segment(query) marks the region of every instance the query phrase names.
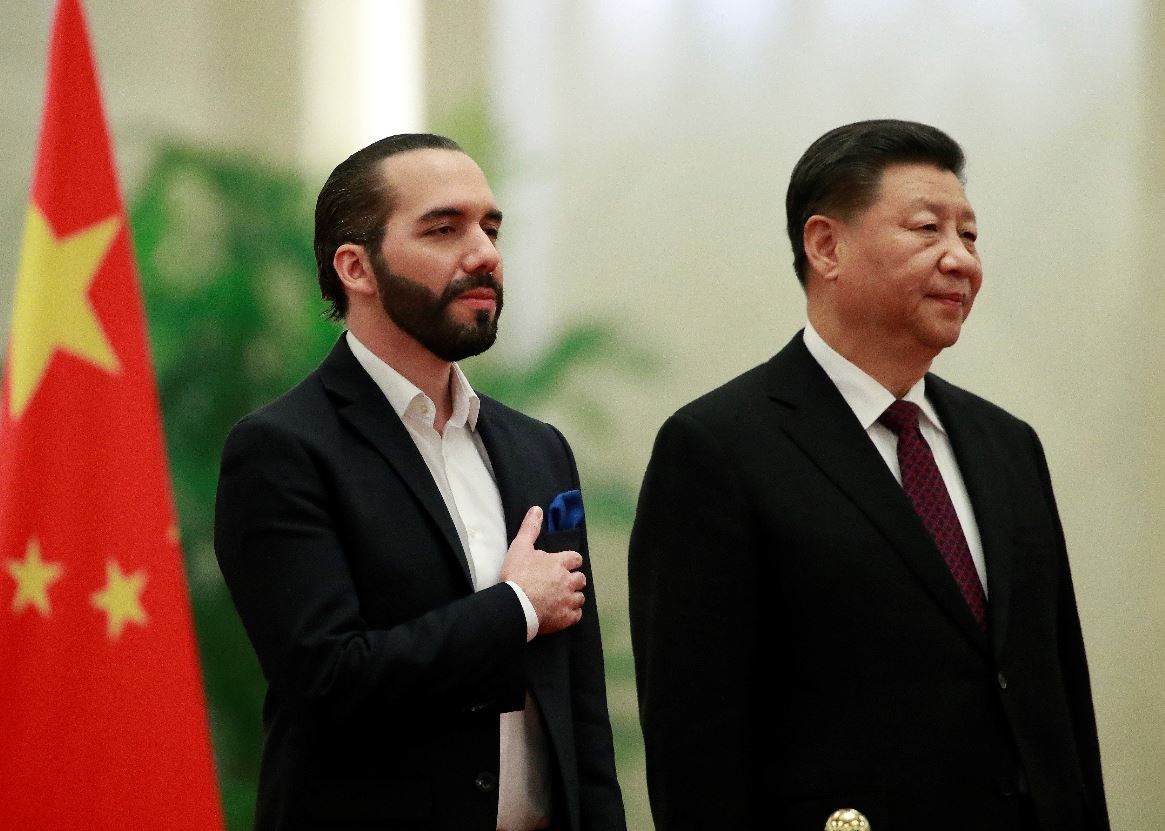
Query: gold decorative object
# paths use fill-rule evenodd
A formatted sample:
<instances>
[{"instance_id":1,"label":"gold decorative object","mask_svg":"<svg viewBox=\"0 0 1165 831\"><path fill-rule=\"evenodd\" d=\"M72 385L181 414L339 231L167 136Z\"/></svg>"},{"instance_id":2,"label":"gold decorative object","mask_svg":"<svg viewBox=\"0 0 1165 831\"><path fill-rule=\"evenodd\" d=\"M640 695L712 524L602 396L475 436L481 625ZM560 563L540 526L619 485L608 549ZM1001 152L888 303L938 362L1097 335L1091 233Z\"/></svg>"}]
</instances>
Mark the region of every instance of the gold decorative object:
<instances>
[{"instance_id":1,"label":"gold decorative object","mask_svg":"<svg viewBox=\"0 0 1165 831\"><path fill-rule=\"evenodd\" d=\"M824 831L871 831L871 827L865 816L853 809L839 809L830 816L825 824Z\"/></svg>"}]
</instances>

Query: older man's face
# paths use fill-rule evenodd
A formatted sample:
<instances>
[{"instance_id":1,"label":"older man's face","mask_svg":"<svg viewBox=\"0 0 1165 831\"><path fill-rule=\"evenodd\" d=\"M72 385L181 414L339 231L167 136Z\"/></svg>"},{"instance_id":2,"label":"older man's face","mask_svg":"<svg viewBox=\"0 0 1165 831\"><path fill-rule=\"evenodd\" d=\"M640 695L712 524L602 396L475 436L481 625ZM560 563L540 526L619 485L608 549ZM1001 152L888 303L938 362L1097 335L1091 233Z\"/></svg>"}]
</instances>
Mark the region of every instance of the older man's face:
<instances>
[{"instance_id":1,"label":"older man's face","mask_svg":"<svg viewBox=\"0 0 1165 831\"><path fill-rule=\"evenodd\" d=\"M875 203L840 227L836 301L841 320L861 329L872 346L936 353L956 342L982 283L982 267L976 248L977 229L974 212L956 175L928 164L897 164L884 169Z\"/></svg>"}]
</instances>

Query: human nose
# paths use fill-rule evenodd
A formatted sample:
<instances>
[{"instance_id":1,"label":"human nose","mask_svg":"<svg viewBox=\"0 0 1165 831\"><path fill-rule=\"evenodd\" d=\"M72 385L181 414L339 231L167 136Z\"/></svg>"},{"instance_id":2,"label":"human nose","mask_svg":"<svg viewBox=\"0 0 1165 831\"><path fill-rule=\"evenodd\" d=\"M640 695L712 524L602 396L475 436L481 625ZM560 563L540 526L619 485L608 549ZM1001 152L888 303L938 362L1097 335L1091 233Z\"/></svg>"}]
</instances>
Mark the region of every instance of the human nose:
<instances>
[{"instance_id":1,"label":"human nose","mask_svg":"<svg viewBox=\"0 0 1165 831\"><path fill-rule=\"evenodd\" d=\"M500 267L502 259L501 254L497 247L496 240L484 230L479 229L471 236L472 242L463 261L463 270L470 274L485 272L491 273L497 271Z\"/></svg>"},{"instance_id":2,"label":"human nose","mask_svg":"<svg viewBox=\"0 0 1165 831\"><path fill-rule=\"evenodd\" d=\"M981 263L973 243L958 234L952 234L948 239L939 262L940 270L945 273L962 274L972 275L981 272Z\"/></svg>"}]
</instances>

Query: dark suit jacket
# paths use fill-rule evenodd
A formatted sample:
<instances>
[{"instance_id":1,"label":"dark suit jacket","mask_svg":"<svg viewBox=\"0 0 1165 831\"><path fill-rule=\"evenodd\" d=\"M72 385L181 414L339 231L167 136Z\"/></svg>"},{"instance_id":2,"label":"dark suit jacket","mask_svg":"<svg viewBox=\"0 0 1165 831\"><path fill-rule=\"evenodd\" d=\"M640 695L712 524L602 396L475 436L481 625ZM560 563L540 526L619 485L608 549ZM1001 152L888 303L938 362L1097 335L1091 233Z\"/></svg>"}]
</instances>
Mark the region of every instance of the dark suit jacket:
<instances>
[{"instance_id":1,"label":"dark suit jacket","mask_svg":"<svg viewBox=\"0 0 1165 831\"><path fill-rule=\"evenodd\" d=\"M324 363L294 390L237 424L224 451L216 510L215 545L219 563L270 686L264 708L265 737L256 824L261 829L372 828L494 831L499 763L499 713L522 708L529 687L544 719L553 769L556 828L620 830L624 823L605 697L601 644L588 560L587 602L581 624L527 644L524 613L513 589L503 584L474 593L466 558L442 497L405 427L341 338ZM558 493L579 487L574 460L564 439L555 429L482 396L478 427L494 469L511 539L530 505L546 506ZM541 536L540 549L588 551L584 528Z\"/></svg>"},{"instance_id":2,"label":"dark suit jacket","mask_svg":"<svg viewBox=\"0 0 1165 831\"><path fill-rule=\"evenodd\" d=\"M797 336L776 357L679 410L660 430L642 490L630 551L631 622L655 829L775 828L784 831L819 831L834 809L857 808L877 831L946 829L1031 831L1020 804L1029 798L1045 831L1108 829L1088 674L1063 536L1041 445L1029 426L976 396L929 375L926 389L950 437L980 528L987 566L989 634L979 630L944 562L894 477L842 397Z\"/></svg>"}]
</instances>

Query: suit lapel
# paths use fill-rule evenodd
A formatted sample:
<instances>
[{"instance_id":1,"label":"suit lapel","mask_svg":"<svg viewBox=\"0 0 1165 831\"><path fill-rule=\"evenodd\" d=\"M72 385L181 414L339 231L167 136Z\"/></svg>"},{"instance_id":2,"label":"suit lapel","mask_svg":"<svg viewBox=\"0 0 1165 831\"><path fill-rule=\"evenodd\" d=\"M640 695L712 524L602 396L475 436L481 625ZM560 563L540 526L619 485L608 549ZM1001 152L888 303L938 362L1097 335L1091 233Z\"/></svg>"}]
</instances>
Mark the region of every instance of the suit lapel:
<instances>
[{"instance_id":1,"label":"suit lapel","mask_svg":"<svg viewBox=\"0 0 1165 831\"><path fill-rule=\"evenodd\" d=\"M522 440L514 421L506 417L506 412L498 403L485 396L480 396L481 405L477 427L490 460L501 497L508 539L513 540L529 507L540 503L545 510L545 495L530 483L537 481L530 473L546 468L546 461L532 452L530 443ZM556 694L569 683L567 661L567 630L550 636L540 636L528 643L526 668L529 685L547 721L552 741L559 746L559 754L571 743L562 731L570 722L564 718L552 718L551 713L556 711L561 697ZM585 540L580 533L580 545Z\"/></svg>"},{"instance_id":2,"label":"suit lapel","mask_svg":"<svg viewBox=\"0 0 1165 831\"><path fill-rule=\"evenodd\" d=\"M525 445L515 436L511 425L504 417L498 403L485 396L479 396L481 403L477 425L477 429L487 453L501 497L508 540L513 540L527 511L536 502L526 486L527 472L537 461L530 458Z\"/></svg>"},{"instance_id":3,"label":"suit lapel","mask_svg":"<svg viewBox=\"0 0 1165 831\"><path fill-rule=\"evenodd\" d=\"M467 586L472 590L472 579L466 554L463 550L454 524L439 490L424 460L408 432L380 389L351 353L345 337L341 337L319 370L321 381L336 403L338 413L381 455L396 472L437 526L451 556L455 557L465 577Z\"/></svg>"},{"instance_id":4,"label":"suit lapel","mask_svg":"<svg viewBox=\"0 0 1165 831\"><path fill-rule=\"evenodd\" d=\"M768 385L770 398L781 408L780 427L889 542L939 606L968 637L986 651L987 643L936 547L897 481L837 388L807 350L799 333L769 364Z\"/></svg>"},{"instance_id":5,"label":"suit lapel","mask_svg":"<svg viewBox=\"0 0 1165 831\"><path fill-rule=\"evenodd\" d=\"M992 643L998 653L1005 641L1011 599L1013 559L1011 550L1013 543L1007 531L1011 526L1012 506L1009 502L1006 489L999 487L1000 474L1007 469L1007 457L988 424L976 417L967 393L934 376L927 376L927 393L946 429L973 508L984 552L989 595L987 609Z\"/></svg>"}]
</instances>

